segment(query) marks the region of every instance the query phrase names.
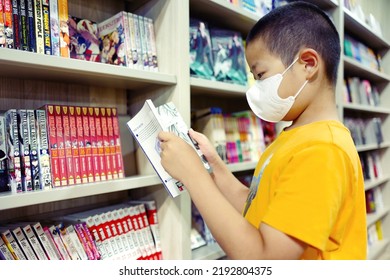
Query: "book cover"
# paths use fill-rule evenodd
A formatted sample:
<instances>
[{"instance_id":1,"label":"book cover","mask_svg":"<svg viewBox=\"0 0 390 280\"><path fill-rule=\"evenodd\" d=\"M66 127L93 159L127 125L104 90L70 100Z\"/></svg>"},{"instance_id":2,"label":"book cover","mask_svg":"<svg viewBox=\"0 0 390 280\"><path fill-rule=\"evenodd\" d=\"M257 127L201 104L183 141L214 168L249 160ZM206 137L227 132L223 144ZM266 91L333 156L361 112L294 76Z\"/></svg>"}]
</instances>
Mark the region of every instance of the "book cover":
<instances>
[{"instance_id":1,"label":"book cover","mask_svg":"<svg viewBox=\"0 0 390 280\"><path fill-rule=\"evenodd\" d=\"M13 49L14 47L14 35L13 24L12 5L12 1L10 0L3 0L3 11L4 25L5 43L5 47Z\"/></svg>"},{"instance_id":2,"label":"book cover","mask_svg":"<svg viewBox=\"0 0 390 280\"><path fill-rule=\"evenodd\" d=\"M246 64L242 36L239 32L216 28L210 28L210 34L212 45L212 51L214 59L214 75L217 81L228 82L241 85L247 85L247 81Z\"/></svg>"},{"instance_id":3,"label":"book cover","mask_svg":"<svg viewBox=\"0 0 390 280\"><path fill-rule=\"evenodd\" d=\"M48 55L52 55L51 36L50 7L49 0L42 0L42 21L43 29L44 49L44 53Z\"/></svg>"},{"instance_id":4,"label":"book cover","mask_svg":"<svg viewBox=\"0 0 390 280\"><path fill-rule=\"evenodd\" d=\"M59 24L58 5L58 1L56 0L50 0L49 3L50 23L50 29L51 49L52 55L56 56L60 56L60 40L59 36L60 36Z\"/></svg>"},{"instance_id":5,"label":"book cover","mask_svg":"<svg viewBox=\"0 0 390 280\"><path fill-rule=\"evenodd\" d=\"M137 40L136 35L137 37L136 30L136 26L134 22L135 15L129 12L127 14L128 20L130 39L131 58L132 60L131 64L134 69L142 69L142 65L141 63L139 50L137 47Z\"/></svg>"},{"instance_id":6,"label":"book cover","mask_svg":"<svg viewBox=\"0 0 390 280\"><path fill-rule=\"evenodd\" d=\"M49 189L53 187L54 178L52 181L52 167L51 163L56 162L52 157L54 156L50 154L51 148L49 142L48 125L52 120L52 116L50 122L45 110L35 110L36 125L37 129L38 145L38 157L39 169L40 189ZM56 144L56 140L51 140L55 142L52 144ZM57 152L55 152L54 155L57 156ZM58 167L58 161L57 163L57 169Z\"/></svg>"},{"instance_id":7,"label":"book cover","mask_svg":"<svg viewBox=\"0 0 390 280\"><path fill-rule=\"evenodd\" d=\"M127 51L126 41L125 22L124 17L127 16L126 12L121 11L113 16L97 24L98 31L100 42L100 58L102 63L112 64L117 65L128 66L126 50Z\"/></svg>"},{"instance_id":8,"label":"book cover","mask_svg":"<svg viewBox=\"0 0 390 280\"><path fill-rule=\"evenodd\" d=\"M7 152L7 135L6 130L5 117L4 116L0 116L0 192L6 192L11 190L10 187L8 179L9 174L8 173L9 168Z\"/></svg>"},{"instance_id":9,"label":"book cover","mask_svg":"<svg viewBox=\"0 0 390 280\"><path fill-rule=\"evenodd\" d=\"M67 23L69 18L68 5L68 0L57 0L58 2L58 11L59 27L60 33L59 31L60 47L60 56L68 58L70 57L69 47L70 43L69 28L68 23Z\"/></svg>"},{"instance_id":10,"label":"book cover","mask_svg":"<svg viewBox=\"0 0 390 280\"><path fill-rule=\"evenodd\" d=\"M116 108L112 108L112 118L113 128L114 138L115 152L117 160L116 163L117 163L118 177L119 178L124 178L124 169L122 153L121 146L120 133L119 124L118 113Z\"/></svg>"},{"instance_id":11,"label":"book cover","mask_svg":"<svg viewBox=\"0 0 390 280\"><path fill-rule=\"evenodd\" d=\"M40 179L39 156L38 134L34 110L27 109L28 130L29 132L30 154L31 179L32 184L32 188L33 190L37 190L41 189Z\"/></svg>"},{"instance_id":12,"label":"book cover","mask_svg":"<svg viewBox=\"0 0 390 280\"><path fill-rule=\"evenodd\" d=\"M78 106L75 107L76 119L77 134L78 144L79 150L80 164L81 179L82 183L88 183L88 166L87 162L85 144L84 131L83 124L82 107Z\"/></svg>"},{"instance_id":13,"label":"book cover","mask_svg":"<svg viewBox=\"0 0 390 280\"><path fill-rule=\"evenodd\" d=\"M9 184L12 192L18 193L24 191L22 180L21 152L20 149L19 138L18 121L17 110L13 109L9 109L5 114L6 121L7 143L8 141L7 148L7 153L9 166Z\"/></svg>"},{"instance_id":14,"label":"book cover","mask_svg":"<svg viewBox=\"0 0 390 280\"><path fill-rule=\"evenodd\" d=\"M23 186L26 191L32 191L33 189L31 174L32 174L31 170L30 151L29 133L28 122L27 109L19 109L18 112L19 139L21 155L21 160L22 182Z\"/></svg>"},{"instance_id":15,"label":"book cover","mask_svg":"<svg viewBox=\"0 0 390 280\"><path fill-rule=\"evenodd\" d=\"M97 24L89 19L85 19L73 16L69 16L68 24L69 28L70 44L70 56L71 58L89 61L100 62L99 36L97 30Z\"/></svg>"},{"instance_id":16,"label":"book cover","mask_svg":"<svg viewBox=\"0 0 390 280\"><path fill-rule=\"evenodd\" d=\"M88 120L89 128L91 143L91 153L93 168L93 179L96 183L100 181L100 166L98 152L97 141L96 128L94 112L94 108L92 107L88 107Z\"/></svg>"},{"instance_id":17,"label":"book cover","mask_svg":"<svg viewBox=\"0 0 390 280\"><path fill-rule=\"evenodd\" d=\"M20 9L20 5L19 0L12 0L12 20L13 24L14 44L14 49L21 49L21 24Z\"/></svg>"},{"instance_id":18,"label":"book cover","mask_svg":"<svg viewBox=\"0 0 390 280\"><path fill-rule=\"evenodd\" d=\"M167 103L156 108L151 100L149 99L145 101L144 105L138 113L126 123L134 137L137 141L163 183L169 193L172 197L176 197L185 191L184 185L170 176L164 169L161 164L160 151L160 144L158 138L158 133L161 131L168 131L174 133L183 139L197 151L205 167L209 172L211 169L206 159L197 146L197 144L189 137L188 128L175 106L172 102Z\"/></svg>"},{"instance_id":19,"label":"book cover","mask_svg":"<svg viewBox=\"0 0 390 280\"><path fill-rule=\"evenodd\" d=\"M34 9L35 27L36 47L36 52L42 54L46 53L45 52L44 33L43 16L43 12L42 1L44 0L35 0L33 1L34 5Z\"/></svg>"},{"instance_id":20,"label":"book cover","mask_svg":"<svg viewBox=\"0 0 390 280\"><path fill-rule=\"evenodd\" d=\"M35 19L34 4L34 0L26 0L27 16L28 31L29 37L28 36L29 51L32 52L37 52L36 38L35 25Z\"/></svg>"},{"instance_id":21,"label":"book cover","mask_svg":"<svg viewBox=\"0 0 390 280\"><path fill-rule=\"evenodd\" d=\"M87 174L88 182L90 183L94 182L93 157L92 159L92 147L91 134L89 124L88 107L84 106L81 109L81 114L83 119L84 137L84 141L85 155L87 166Z\"/></svg>"},{"instance_id":22,"label":"book cover","mask_svg":"<svg viewBox=\"0 0 390 280\"><path fill-rule=\"evenodd\" d=\"M69 110L69 118L70 134L70 138L72 154L73 166L74 172L75 184L81 184L82 182L82 176L80 159L79 146L77 132L76 111L75 107L73 106L68 106Z\"/></svg>"},{"instance_id":23,"label":"book cover","mask_svg":"<svg viewBox=\"0 0 390 280\"><path fill-rule=\"evenodd\" d=\"M21 224L20 226L25 236L33 250L35 254L39 260L48 260L48 258L34 231L29 223L24 223L26 224Z\"/></svg>"},{"instance_id":24,"label":"book cover","mask_svg":"<svg viewBox=\"0 0 390 280\"><path fill-rule=\"evenodd\" d=\"M190 31L189 46L190 54L189 52L190 62L190 75L194 77L209 79L214 80L214 62L209 28L207 23L198 19L194 18L190 18Z\"/></svg>"},{"instance_id":25,"label":"book cover","mask_svg":"<svg viewBox=\"0 0 390 280\"><path fill-rule=\"evenodd\" d=\"M61 111L63 127L64 148L65 152L65 156L67 175L67 179L68 185L74 185L75 183L75 178L76 176L72 154L71 133L70 121L69 112L69 107L65 105L61 105Z\"/></svg>"}]
</instances>

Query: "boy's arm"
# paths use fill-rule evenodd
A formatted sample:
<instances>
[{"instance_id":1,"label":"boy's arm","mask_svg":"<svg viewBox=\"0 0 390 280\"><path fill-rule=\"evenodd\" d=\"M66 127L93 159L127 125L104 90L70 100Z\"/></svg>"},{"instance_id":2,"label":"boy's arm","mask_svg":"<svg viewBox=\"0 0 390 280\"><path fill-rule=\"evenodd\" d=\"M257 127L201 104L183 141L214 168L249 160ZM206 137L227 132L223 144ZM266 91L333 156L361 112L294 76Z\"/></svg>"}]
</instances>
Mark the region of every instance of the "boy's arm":
<instances>
[{"instance_id":1,"label":"boy's arm","mask_svg":"<svg viewBox=\"0 0 390 280\"><path fill-rule=\"evenodd\" d=\"M232 173L217 153L214 148L209 141L207 137L203 134L190 129L189 133L191 137L198 143L200 149L207 159L213 171L211 175L215 183L219 189L222 193L234 207L237 211L241 213L243 209L246 199L249 193L249 188L242 184Z\"/></svg>"},{"instance_id":2,"label":"boy's arm","mask_svg":"<svg viewBox=\"0 0 390 280\"><path fill-rule=\"evenodd\" d=\"M159 134L162 150L161 155L162 165L171 176L181 181L186 187L193 201L218 243L229 257L233 259L298 259L304 251L306 245L299 241L265 224L259 225L259 228L252 226L235 208L222 193L204 167L196 152L184 141L171 133L163 132Z\"/></svg>"}]
</instances>

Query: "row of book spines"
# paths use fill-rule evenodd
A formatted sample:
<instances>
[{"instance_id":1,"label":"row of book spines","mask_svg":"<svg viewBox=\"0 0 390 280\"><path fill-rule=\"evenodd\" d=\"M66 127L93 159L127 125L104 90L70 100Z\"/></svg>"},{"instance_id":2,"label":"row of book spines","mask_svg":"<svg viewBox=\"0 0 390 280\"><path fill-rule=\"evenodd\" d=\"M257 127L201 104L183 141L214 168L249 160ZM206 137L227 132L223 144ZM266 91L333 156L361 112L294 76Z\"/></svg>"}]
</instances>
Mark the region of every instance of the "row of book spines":
<instances>
[{"instance_id":1,"label":"row of book spines","mask_svg":"<svg viewBox=\"0 0 390 280\"><path fill-rule=\"evenodd\" d=\"M64 222L42 226L40 222L32 223L25 223L1 229L0 248L0 259L13 260L84 260L115 259L162 260L162 255L158 231L158 223L156 216L155 201L149 201L144 204L125 205L121 208L99 214L94 214L93 219L103 221L97 230L106 236L104 240L97 239L95 228L84 221L79 221L65 226Z\"/></svg>"},{"instance_id":2,"label":"row of book spines","mask_svg":"<svg viewBox=\"0 0 390 280\"><path fill-rule=\"evenodd\" d=\"M50 147L51 162L53 178L53 187L110 180L124 177L118 116L115 108L95 107L86 107L59 105L45 105L45 109L47 116L47 128Z\"/></svg>"},{"instance_id":3,"label":"row of book spines","mask_svg":"<svg viewBox=\"0 0 390 280\"><path fill-rule=\"evenodd\" d=\"M379 144L384 141L382 129L382 122L380 118L376 117L367 119L358 118L344 117L344 123L351 132L352 137L354 141L355 145Z\"/></svg>"},{"instance_id":4,"label":"row of book spines","mask_svg":"<svg viewBox=\"0 0 390 280\"><path fill-rule=\"evenodd\" d=\"M350 77L344 80L344 101L347 103L352 103L366 105L375 106L379 106L381 102L380 103L380 98L379 93L376 87L370 84L372 83L365 79L361 79L358 77Z\"/></svg>"},{"instance_id":5,"label":"row of book spines","mask_svg":"<svg viewBox=\"0 0 390 280\"><path fill-rule=\"evenodd\" d=\"M199 110L198 112L194 112L192 120L194 126L199 130L209 135L215 145L220 156L225 162L230 163L253 161L257 161L266 146L262 121L254 116L251 112L248 111L229 114L223 113L220 108L211 108L204 110Z\"/></svg>"},{"instance_id":6,"label":"row of book spines","mask_svg":"<svg viewBox=\"0 0 390 280\"><path fill-rule=\"evenodd\" d=\"M369 213L374 213L383 209L384 208L383 199L382 189L379 187L375 187L377 188L370 189L365 192L366 206L366 212Z\"/></svg>"},{"instance_id":7,"label":"row of book spines","mask_svg":"<svg viewBox=\"0 0 390 280\"><path fill-rule=\"evenodd\" d=\"M363 171L363 175L365 180L369 180L381 178L383 175L382 166L381 164L379 155L375 152L368 152L366 153L360 153L359 155Z\"/></svg>"},{"instance_id":8,"label":"row of book spines","mask_svg":"<svg viewBox=\"0 0 390 280\"><path fill-rule=\"evenodd\" d=\"M20 110L12 109L7 111L5 129L8 141L4 140L3 143L10 143L6 148L9 154L8 171L10 189L15 192L31 191L38 189L47 189L53 187L64 186L115 179L124 177L119 128L117 112L115 108L67 106L63 105L47 105L41 110ZM33 163L39 161L39 165Z\"/></svg>"},{"instance_id":9,"label":"row of book spines","mask_svg":"<svg viewBox=\"0 0 390 280\"><path fill-rule=\"evenodd\" d=\"M59 39L61 33L56 30L52 30L52 23L55 23L61 20L67 21L68 8L68 4L67 0L9 0L4 0L4 6L3 13L6 20L5 27L12 31L12 33L8 33L6 43L4 47L45 54L59 54L60 38ZM65 14L66 18L63 18Z\"/></svg>"}]
</instances>

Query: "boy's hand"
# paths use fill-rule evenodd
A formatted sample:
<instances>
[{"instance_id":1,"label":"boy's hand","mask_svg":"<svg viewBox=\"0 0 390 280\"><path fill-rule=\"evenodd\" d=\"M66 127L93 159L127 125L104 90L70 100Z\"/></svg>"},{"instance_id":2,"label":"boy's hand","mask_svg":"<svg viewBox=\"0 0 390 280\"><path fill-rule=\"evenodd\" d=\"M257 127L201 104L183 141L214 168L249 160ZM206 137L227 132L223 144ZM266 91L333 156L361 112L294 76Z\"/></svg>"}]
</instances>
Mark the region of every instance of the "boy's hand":
<instances>
[{"instance_id":1,"label":"boy's hand","mask_svg":"<svg viewBox=\"0 0 390 280\"><path fill-rule=\"evenodd\" d=\"M174 178L180 181L185 185L188 180L194 179L198 176L203 173L208 174L199 156L193 148L189 144L179 137L172 133L168 132L160 132L158 137L161 142L160 144L161 150L160 157L161 155L161 163L165 170Z\"/></svg>"},{"instance_id":2,"label":"boy's hand","mask_svg":"<svg viewBox=\"0 0 390 280\"><path fill-rule=\"evenodd\" d=\"M193 130L194 129L189 129L189 133L192 139L196 141L198 144L199 148L211 166L213 166L220 158L216 151L214 147L206 136L203 134Z\"/></svg>"}]
</instances>

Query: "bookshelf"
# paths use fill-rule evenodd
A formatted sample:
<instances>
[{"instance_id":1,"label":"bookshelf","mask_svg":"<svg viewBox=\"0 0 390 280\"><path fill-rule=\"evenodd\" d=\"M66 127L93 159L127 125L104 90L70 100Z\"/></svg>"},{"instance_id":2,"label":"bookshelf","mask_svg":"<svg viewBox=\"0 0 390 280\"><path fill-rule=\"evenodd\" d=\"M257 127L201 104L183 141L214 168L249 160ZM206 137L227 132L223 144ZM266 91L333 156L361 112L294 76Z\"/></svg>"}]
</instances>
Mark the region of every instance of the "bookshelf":
<instances>
[{"instance_id":1,"label":"bookshelf","mask_svg":"<svg viewBox=\"0 0 390 280\"><path fill-rule=\"evenodd\" d=\"M191 202L187 193L173 200L169 197L151 167L136 146L124 123L140 108L146 98L152 98L156 105L173 101L189 125L191 108L205 104L221 105L232 112L248 108L245 97L246 87L197 79L189 77L188 40L190 16L196 16L222 27L240 31L244 38L258 18L255 14L231 5L225 0L147 0L137 1L123 0L105 1L97 0L83 1L69 0L69 12L75 16L100 21L122 10L129 11L150 17L154 20L158 54L159 72L151 72L89 62L42 55L0 48L0 111L12 108L36 108L48 103L96 106L105 105L117 107L122 121L121 138L126 178L119 180L80 185L46 191L13 195L5 193L0 195L0 223L22 219L26 217L46 217L55 213L59 215L93 208L98 205L108 205L127 198L134 199L147 196L156 200L159 220L163 255L167 259L216 259L225 256L218 245L206 246L191 253L190 244L191 216ZM345 74L363 77L380 86L382 107L372 107L343 103L341 96L343 85L340 78L337 88L340 117L350 114L361 114L381 117L385 141L379 145L366 145L357 148L359 152L376 151L380 153L384 174L382 178L366 182L366 190L382 187L385 210L367 217L370 224L382 219L384 239L370 248L369 259L377 259L386 250L390 242L390 174L387 170L390 165L390 144L387 138L390 128L389 113L390 96L389 87L390 77L389 56L385 54L390 47L386 38L390 38L390 34L378 35L370 31L369 27L343 7L343 1L329 0L306 0L318 5L332 14L342 40L345 32L351 33L382 54L384 73L370 69L347 57L343 56L339 71L342 78ZM362 2L366 12L372 12L382 23L382 27L389 23L386 12L390 7L390 3L385 0ZM231 172L252 172L256 163L230 165Z\"/></svg>"}]
</instances>

